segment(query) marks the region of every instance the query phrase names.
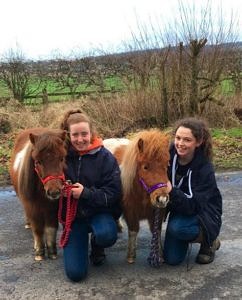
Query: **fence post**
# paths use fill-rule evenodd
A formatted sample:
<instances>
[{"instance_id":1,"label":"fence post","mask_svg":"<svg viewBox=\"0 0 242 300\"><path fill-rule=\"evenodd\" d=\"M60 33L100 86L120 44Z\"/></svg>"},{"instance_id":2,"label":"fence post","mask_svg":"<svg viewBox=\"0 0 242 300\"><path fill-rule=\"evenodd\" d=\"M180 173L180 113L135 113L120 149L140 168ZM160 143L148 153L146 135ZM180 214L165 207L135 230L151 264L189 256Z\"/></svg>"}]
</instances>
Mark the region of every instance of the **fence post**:
<instances>
[{"instance_id":1,"label":"fence post","mask_svg":"<svg viewBox=\"0 0 242 300\"><path fill-rule=\"evenodd\" d=\"M42 102L44 105L48 105L48 96L47 89L45 88L43 88L42 93Z\"/></svg>"}]
</instances>

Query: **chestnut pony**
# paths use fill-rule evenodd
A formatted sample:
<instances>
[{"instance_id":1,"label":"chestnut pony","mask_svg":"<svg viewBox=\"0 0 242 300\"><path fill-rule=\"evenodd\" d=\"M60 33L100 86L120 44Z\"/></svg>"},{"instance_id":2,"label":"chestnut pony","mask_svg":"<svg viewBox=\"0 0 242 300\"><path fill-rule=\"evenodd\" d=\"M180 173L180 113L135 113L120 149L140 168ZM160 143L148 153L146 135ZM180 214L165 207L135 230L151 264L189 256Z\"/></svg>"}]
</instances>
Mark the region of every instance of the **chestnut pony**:
<instances>
[{"instance_id":1,"label":"chestnut pony","mask_svg":"<svg viewBox=\"0 0 242 300\"><path fill-rule=\"evenodd\" d=\"M124 139L108 139L104 140L104 146L110 150L118 160L120 166L123 191L123 197L122 201L124 218L128 227L128 238L129 236L128 246L127 261L132 264L135 260L136 254L136 246L137 236L139 229L139 220L148 219L150 230L153 231L154 227L154 213L157 207L159 215L158 234L159 255L162 261L161 228L163 218L164 220L165 209L169 199L167 191L167 181L168 183L167 169L169 162L169 140L168 136L157 129L140 131L132 140Z\"/></svg>"},{"instance_id":2,"label":"chestnut pony","mask_svg":"<svg viewBox=\"0 0 242 300\"><path fill-rule=\"evenodd\" d=\"M57 255L56 242L56 237L58 226L58 203L62 190L64 180L63 169L64 171L66 153L64 140L66 132L62 130L52 130L44 128L25 129L17 136L12 154L10 168L10 176L15 190L23 205L26 217L26 228L31 227L34 240L35 260L39 261L45 258L45 247L49 258L55 259Z\"/></svg>"}]
</instances>

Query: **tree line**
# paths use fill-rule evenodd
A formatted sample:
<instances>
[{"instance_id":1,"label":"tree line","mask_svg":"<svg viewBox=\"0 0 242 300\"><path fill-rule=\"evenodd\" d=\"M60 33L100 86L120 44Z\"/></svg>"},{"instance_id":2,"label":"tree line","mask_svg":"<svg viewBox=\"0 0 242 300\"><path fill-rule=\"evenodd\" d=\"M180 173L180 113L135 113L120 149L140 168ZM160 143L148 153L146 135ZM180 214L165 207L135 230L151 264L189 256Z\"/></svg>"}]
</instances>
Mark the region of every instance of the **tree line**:
<instances>
[{"instance_id":1,"label":"tree line","mask_svg":"<svg viewBox=\"0 0 242 300\"><path fill-rule=\"evenodd\" d=\"M139 24L139 33L133 34L133 40L128 44L124 45L127 51L119 53L100 53L96 55L81 56L74 58L57 58L47 61L29 62L20 51L9 51L0 65L0 80L9 90L14 98L23 103L25 99L40 93L44 102L48 101L48 93L50 93L50 82L56 92L66 91L72 99L80 96L81 92L87 90L91 87L98 93L112 89L121 90L133 96L136 100L137 109L144 118L157 120L164 125L169 124L169 119L174 117L178 118L187 115L201 115L209 103L216 105L223 105L222 86L228 84L233 88L233 93L241 96L242 80L242 44L237 41L233 28L232 19L229 27L226 28L221 18L215 31L213 24L214 20L209 6L206 7L199 24L197 24L196 16L192 16L192 12L180 1L180 22L178 27L174 26L165 32L157 31L151 23L149 29Z\"/></svg>"}]
</instances>

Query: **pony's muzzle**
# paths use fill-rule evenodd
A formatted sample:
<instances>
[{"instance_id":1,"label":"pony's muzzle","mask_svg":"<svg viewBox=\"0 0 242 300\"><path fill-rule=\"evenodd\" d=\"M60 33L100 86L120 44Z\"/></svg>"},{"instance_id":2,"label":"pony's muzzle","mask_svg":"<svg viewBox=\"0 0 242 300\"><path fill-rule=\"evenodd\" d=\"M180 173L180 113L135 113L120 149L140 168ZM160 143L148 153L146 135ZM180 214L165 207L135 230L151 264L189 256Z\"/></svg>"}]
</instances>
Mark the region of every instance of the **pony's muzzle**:
<instances>
[{"instance_id":1,"label":"pony's muzzle","mask_svg":"<svg viewBox=\"0 0 242 300\"><path fill-rule=\"evenodd\" d=\"M154 206L160 208L165 208L167 205L169 201L169 195L165 196L157 196L155 199L155 201Z\"/></svg>"},{"instance_id":2,"label":"pony's muzzle","mask_svg":"<svg viewBox=\"0 0 242 300\"><path fill-rule=\"evenodd\" d=\"M59 199L61 195L61 191L59 190L47 190L46 193L47 198L51 200L57 200Z\"/></svg>"}]
</instances>

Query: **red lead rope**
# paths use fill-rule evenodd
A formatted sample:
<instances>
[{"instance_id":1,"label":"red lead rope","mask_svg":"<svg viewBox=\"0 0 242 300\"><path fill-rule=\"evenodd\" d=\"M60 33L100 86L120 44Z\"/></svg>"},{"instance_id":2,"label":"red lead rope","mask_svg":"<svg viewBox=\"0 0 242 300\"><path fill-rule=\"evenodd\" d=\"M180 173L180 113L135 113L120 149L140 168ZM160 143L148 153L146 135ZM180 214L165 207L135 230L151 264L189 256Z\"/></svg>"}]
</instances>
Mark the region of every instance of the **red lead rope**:
<instances>
[{"instance_id":1,"label":"red lead rope","mask_svg":"<svg viewBox=\"0 0 242 300\"><path fill-rule=\"evenodd\" d=\"M77 210L78 199L75 199L72 197L71 190L73 186L72 185L65 182L64 185L62 194L59 201L58 218L59 222L64 226L62 234L59 242L59 246L63 248L66 244L68 242L69 236L71 230L71 226L75 218ZM64 198L66 198L67 205L66 206L66 213L65 220L62 219L62 213Z\"/></svg>"}]
</instances>

